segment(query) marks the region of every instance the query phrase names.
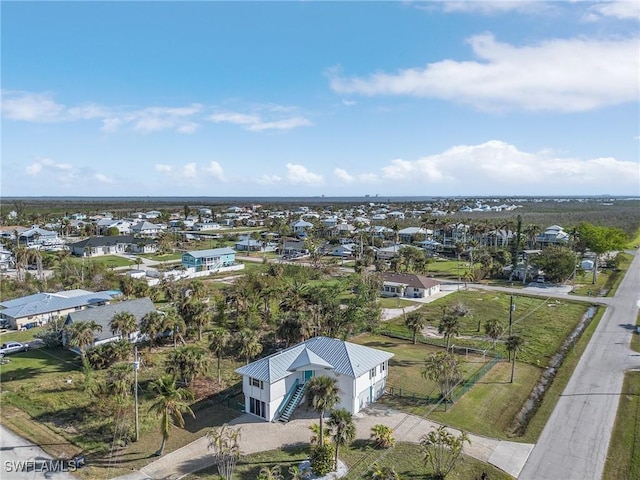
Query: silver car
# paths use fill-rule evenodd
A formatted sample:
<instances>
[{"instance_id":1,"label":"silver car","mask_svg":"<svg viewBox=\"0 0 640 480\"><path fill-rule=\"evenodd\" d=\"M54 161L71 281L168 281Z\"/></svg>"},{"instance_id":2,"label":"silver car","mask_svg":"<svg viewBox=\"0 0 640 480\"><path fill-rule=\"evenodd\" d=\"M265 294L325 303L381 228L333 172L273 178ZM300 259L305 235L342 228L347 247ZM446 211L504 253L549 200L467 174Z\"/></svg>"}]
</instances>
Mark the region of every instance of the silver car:
<instances>
[{"instance_id":1,"label":"silver car","mask_svg":"<svg viewBox=\"0 0 640 480\"><path fill-rule=\"evenodd\" d=\"M2 344L0 348L0 356L2 356L15 353L29 350L29 344L25 344L18 342L8 342Z\"/></svg>"}]
</instances>

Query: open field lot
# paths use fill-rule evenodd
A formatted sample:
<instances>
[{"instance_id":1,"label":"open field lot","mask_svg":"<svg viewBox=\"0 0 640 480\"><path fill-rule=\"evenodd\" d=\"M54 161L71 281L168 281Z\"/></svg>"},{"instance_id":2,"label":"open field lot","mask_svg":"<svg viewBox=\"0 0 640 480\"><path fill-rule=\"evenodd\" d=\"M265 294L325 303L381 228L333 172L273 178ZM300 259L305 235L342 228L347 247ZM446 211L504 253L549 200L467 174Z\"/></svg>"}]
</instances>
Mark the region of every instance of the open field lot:
<instances>
[{"instance_id":1,"label":"open field lot","mask_svg":"<svg viewBox=\"0 0 640 480\"><path fill-rule=\"evenodd\" d=\"M146 347L141 353L144 362L139 373L140 397L140 441L127 444L123 439L133 431L134 412L132 399L119 406L111 405L92 388L106 376L106 371L94 371L89 378L82 372L79 357L66 350L42 348L12 355L9 363L0 366L0 380L2 387L2 423L24 437L41 445L55 455L66 457L74 455L81 451L88 455L90 467L80 472L87 478L100 478L127 473L132 468L139 468L154 459L153 454L160 447L159 420L148 411L153 398L148 385L164 371L164 359L173 347L165 346L148 353ZM224 400L221 391L237 383L238 377L233 371L239 364L226 358L222 363L222 383L219 387L215 379L217 371L211 370L205 378L197 380L193 386L198 399L192 405L196 418L186 417L185 429L172 428L166 451L183 446L205 434L209 427L220 425L236 417L240 412L227 406L235 407L235 399ZM112 449L115 457L109 456Z\"/></svg>"},{"instance_id":2,"label":"open field lot","mask_svg":"<svg viewBox=\"0 0 640 480\"><path fill-rule=\"evenodd\" d=\"M514 295L515 310L512 315L512 332L524 338L525 344L517 356L520 361L536 366L545 367L569 333L573 330L587 310L588 306L579 302ZM502 340L508 336L510 295L504 293L475 290L462 290L422 306L419 310L428 319L428 326L425 332L430 341L441 342L442 336L436 331L442 315L442 307L461 303L472 311L469 315L460 319L460 336L452 338L451 343L460 346L467 346L480 349L492 350L492 341L484 334L484 324L488 319L497 318L501 320L505 330ZM384 329L404 336L412 334L404 324L404 319L400 317L385 323ZM507 352L503 341L498 341L495 351L506 358Z\"/></svg>"}]
</instances>

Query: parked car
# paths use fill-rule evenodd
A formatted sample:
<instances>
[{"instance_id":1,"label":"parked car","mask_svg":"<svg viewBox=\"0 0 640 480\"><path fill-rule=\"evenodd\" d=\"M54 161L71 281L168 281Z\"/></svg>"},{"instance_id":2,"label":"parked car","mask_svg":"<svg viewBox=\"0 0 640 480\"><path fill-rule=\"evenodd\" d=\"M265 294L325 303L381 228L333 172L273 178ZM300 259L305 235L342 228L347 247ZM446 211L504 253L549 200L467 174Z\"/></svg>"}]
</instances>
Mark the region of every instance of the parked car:
<instances>
[{"instance_id":1,"label":"parked car","mask_svg":"<svg viewBox=\"0 0 640 480\"><path fill-rule=\"evenodd\" d=\"M3 343L0 347L0 354L2 356L15 353L29 350L29 344L25 344L18 342L9 342Z\"/></svg>"}]
</instances>

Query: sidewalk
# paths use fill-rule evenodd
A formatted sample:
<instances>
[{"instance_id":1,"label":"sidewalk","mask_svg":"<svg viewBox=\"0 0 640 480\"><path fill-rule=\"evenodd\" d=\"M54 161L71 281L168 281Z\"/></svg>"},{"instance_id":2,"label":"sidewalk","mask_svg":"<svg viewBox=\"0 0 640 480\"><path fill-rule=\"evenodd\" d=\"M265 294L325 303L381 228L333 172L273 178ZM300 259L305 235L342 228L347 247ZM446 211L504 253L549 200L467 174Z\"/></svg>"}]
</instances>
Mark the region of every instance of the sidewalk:
<instances>
[{"instance_id":1,"label":"sidewalk","mask_svg":"<svg viewBox=\"0 0 640 480\"><path fill-rule=\"evenodd\" d=\"M264 422L247 413L229 424L241 430L240 448L243 455L303 444L308 444L310 437L309 425L317 422L317 416L300 408L297 413L298 418L286 424ZM168 454L144 467L139 471L118 478L118 480L175 480L187 474L212 465L214 461L207 447L208 442L205 436L188 445ZM369 439L372 425L383 424L393 428L396 441L403 442L418 443L421 436L440 425L422 418L378 405L375 405L356 415L357 439ZM466 446L464 450L466 454L481 461L489 463L517 478L534 445L499 440L470 434L471 444ZM453 429L449 429L455 433L460 433Z\"/></svg>"}]
</instances>

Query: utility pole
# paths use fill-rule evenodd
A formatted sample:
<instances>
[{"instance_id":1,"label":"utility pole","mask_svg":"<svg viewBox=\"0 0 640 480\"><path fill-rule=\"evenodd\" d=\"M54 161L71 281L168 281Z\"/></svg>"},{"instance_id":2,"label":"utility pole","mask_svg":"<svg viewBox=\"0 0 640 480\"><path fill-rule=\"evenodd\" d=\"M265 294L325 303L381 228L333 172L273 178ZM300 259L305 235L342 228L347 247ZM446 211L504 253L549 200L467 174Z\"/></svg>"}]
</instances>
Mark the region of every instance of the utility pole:
<instances>
[{"instance_id":1,"label":"utility pole","mask_svg":"<svg viewBox=\"0 0 640 480\"><path fill-rule=\"evenodd\" d=\"M512 335L512 314L515 309L515 305L513 299L513 295L511 295L510 298L509 319L509 337L513 336ZM511 359L511 353L509 350L509 362Z\"/></svg>"},{"instance_id":2,"label":"utility pole","mask_svg":"<svg viewBox=\"0 0 640 480\"><path fill-rule=\"evenodd\" d=\"M134 361L133 365L134 371L134 388L135 410L135 441L137 442L139 439L139 428L138 395L138 369L140 363L138 357L138 351L137 346L134 346Z\"/></svg>"}]
</instances>

